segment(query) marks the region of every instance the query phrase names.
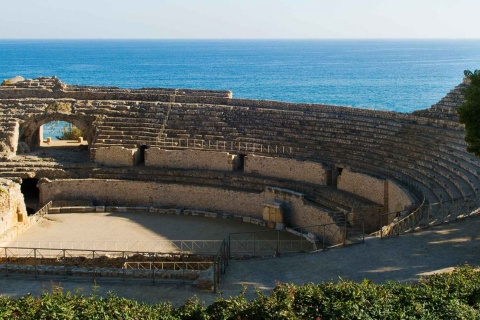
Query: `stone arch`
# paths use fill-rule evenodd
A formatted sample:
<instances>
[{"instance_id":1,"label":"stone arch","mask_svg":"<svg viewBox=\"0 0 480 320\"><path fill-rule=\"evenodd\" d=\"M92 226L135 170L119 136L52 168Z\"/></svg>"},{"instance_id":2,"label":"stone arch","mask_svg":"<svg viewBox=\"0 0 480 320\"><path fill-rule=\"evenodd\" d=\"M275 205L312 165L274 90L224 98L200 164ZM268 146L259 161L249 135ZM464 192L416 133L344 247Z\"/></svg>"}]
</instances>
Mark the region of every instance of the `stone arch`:
<instances>
[{"instance_id":1,"label":"stone arch","mask_svg":"<svg viewBox=\"0 0 480 320\"><path fill-rule=\"evenodd\" d=\"M80 129L84 134L84 139L87 141L90 149L95 135L95 127L94 122L97 118L90 116L82 116L67 114L49 114L23 120L20 125L19 142L24 142L32 149L34 149L40 145L39 134L39 130L42 125L54 121L64 121L72 124Z\"/></svg>"}]
</instances>

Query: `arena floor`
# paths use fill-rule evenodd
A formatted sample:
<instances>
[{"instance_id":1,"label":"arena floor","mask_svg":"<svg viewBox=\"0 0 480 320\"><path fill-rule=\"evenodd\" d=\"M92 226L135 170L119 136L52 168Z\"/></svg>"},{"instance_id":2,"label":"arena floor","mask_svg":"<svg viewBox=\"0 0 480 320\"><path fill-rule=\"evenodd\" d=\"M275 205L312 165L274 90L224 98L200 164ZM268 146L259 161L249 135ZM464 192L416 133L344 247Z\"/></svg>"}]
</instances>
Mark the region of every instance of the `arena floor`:
<instances>
[{"instance_id":1,"label":"arena floor","mask_svg":"<svg viewBox=\"0 0 480 320\"><path fill-rule=\"evenodd\" d=\"M74 213L50 214L36 225L28 229L7 246L47 248L113 250L167 252L178 251L177 249L168 245L171 240L207 240L224 240L230 233L272 231L270 229L231 218L210 218L194 216L140 212L133 213L125 212L105 212L101 213ZM297 239L286 232L281 234L283 239Z\"/></svg>"},{"instance_id":2,"label":"arena floor","mask_svg":"<svg viewBox=\"0 0 480 320\"><path fill-rule=\"evenodd\" d=\"M195 295L209 305L218 296L226 297L238 294L244 285L248 286L247 297L255 297L254 286L267 293L279 282L292 282L296 284L344 279L358 281L367 278L377 283L381 283L388 280L403 281L417 281L419 277L432 273L448 271L453 267L467 263L473 266L480 266L480 216L475 216L451 223L398 237L383 239L367 238L365 243L332 249L322 252L289 255L272 258L230 261L226 274L222 276L218 294L214 294L209 291L201 291L187 284L154 284L142 282L101 279L97 279L95 283L99 287L95 287L91 279L78 278L54 279L42 277L37 280L30 275L12 276L6 277L0 274L0 295L15 297L20 297L30 292L36 295L51 290L52 285L59 285L66 290L77 293L106 295L108 291L114 291L120 296L147 302L169 301L176 305L181 305L189 298ZM154 228L139 217L138 224L133 228L129 227L135 222L126 221L125 214L116 214L111 216L111 221L107 222L107 215L98 215L96 219L81 222L87 216L82 214L77 222L78 232L75 237L86 237L87 232L104 235L105 239L114 235L104 231L117 228L106 228L121 222L125 223L123 230L118 230L118 234L124 236L130 235L133 230L151 239ZM38 239L42 233L60 229L62 235L59 239L74 237L66 219L62 221L48 221L24 234L23 239ZM228 231L219 225L215 226L206 224L193 229L205 229L220 237ZM177 234L176 229L162 228L164 234L160 237ZM247 224L241 226L248 229L258 227ZM203 222L193 218L204 219L208 218L189 217L192 221ZM174 223L171 228L177 228Z\"/></svg>"}]
</instances>

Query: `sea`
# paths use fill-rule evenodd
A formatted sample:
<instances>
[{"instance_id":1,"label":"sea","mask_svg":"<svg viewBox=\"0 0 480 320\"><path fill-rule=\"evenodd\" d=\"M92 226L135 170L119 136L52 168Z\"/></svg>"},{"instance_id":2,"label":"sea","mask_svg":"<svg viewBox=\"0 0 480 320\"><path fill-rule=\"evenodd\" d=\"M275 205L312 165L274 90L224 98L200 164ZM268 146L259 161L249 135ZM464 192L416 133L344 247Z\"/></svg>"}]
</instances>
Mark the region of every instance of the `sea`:
<instances>
[{"instance_id":1,"label":"sea","mask_svg":"<svg viewBox=\"0 0 480 320\"><path fill-rule=\"evenodd\" d=\"M81 85L115 86L127 88L156 87L231 90L235 98L263 99L293 102L320 103L399 112L409 112L430 107L462 81L463 71L480 69L480 39L472 40L291 40L0 40L0 80L20 75L26 78L55 75L65 83ZM66 124L60 123L52 126L57 133Z\"/></svg>"}]
</instances>

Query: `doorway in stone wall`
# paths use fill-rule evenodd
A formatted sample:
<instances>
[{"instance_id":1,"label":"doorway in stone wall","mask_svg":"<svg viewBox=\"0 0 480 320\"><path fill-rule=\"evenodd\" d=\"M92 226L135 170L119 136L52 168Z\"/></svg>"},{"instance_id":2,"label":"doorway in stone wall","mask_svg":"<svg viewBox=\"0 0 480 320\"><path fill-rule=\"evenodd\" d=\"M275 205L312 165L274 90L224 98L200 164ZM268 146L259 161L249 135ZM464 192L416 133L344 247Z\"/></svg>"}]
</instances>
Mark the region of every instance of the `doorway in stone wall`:
<instances>
[{"instance_id":1,"label":"doorway in stone wall","mask_svg":"<svg viewBox=\"0 0 480 320\"><path fill-rule=\"evenodd\" d=\"M137 152L136 161L136 165L140 166L144 166L145 164L145 150L149 148L147 145L140 145L138 148Z\"/></svg>"},{"instance_id":2,"label":"doorway in stone wall","mask_svg":"<svg viewBox=\"0 0 480 320\"><path fill-rule=\"evenodd\" d=\"M21 191L23 195L28 215L34 214L39 208L39 202L40 194L39 190L37 186L38 182L38 179L31 178L27 178L22 180L21 187Z\"/></svg>"},{"instance_id":3,"label":"doorway in stone wall","mask_svg":"<svg viewBox=\"0 0 480 320\"><path fill-rule=\"evenodd\" d=\"M245 166L245 159L246 155L244 154L238 154L236 158L236 160L234 164L234 170L237 171L242 171L243 173Z\"/></svg>"}]
</instances>

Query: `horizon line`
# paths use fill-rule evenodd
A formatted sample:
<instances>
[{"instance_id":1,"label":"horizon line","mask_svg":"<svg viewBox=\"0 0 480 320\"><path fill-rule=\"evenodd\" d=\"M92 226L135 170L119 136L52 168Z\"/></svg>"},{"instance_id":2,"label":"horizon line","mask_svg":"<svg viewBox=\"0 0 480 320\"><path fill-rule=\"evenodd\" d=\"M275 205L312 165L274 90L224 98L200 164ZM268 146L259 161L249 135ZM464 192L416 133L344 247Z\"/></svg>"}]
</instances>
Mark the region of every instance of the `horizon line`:
<instances>
[{"instance_id":1,"label":"horizon line","mask_svg":"<svg viewBox=\"0 0 480 320\"><path fill-rule=\"evenodd\" d=\"M350 41L354 40L361 41L374 41L387 40L394 41L435 40L480 40L480 38L1 38L0 36L0 41L7 40L11 40L15 41L26 40L32 41L33 40L67 40L71 41L82 40L131 40L147 41L170 40L174 41L177 40L197 40L201 41L210 40L228 40L232 41L239 40L263 40L261 41L270 40L308 40L331 41L347 40Z\"/></svg>"}]
</instances>

